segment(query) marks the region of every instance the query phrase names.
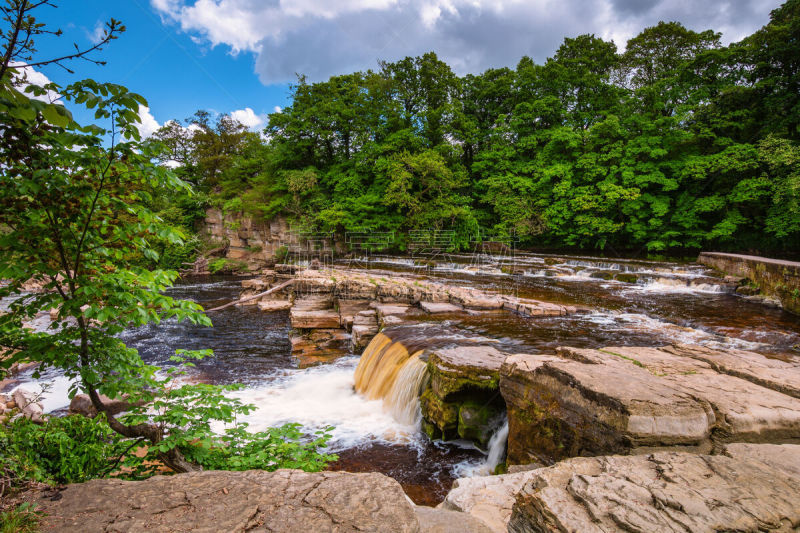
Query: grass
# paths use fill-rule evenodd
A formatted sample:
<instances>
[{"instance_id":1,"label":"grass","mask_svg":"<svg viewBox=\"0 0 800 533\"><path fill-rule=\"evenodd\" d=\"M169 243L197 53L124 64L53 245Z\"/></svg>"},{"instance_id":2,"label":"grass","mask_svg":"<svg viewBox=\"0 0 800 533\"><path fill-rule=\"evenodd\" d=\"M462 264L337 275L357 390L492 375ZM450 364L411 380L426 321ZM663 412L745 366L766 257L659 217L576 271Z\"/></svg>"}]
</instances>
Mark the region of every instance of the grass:
<instances>
[{"instance_id":1,"label":"grass","mask_svg":"<svg viewBox=\"0 0 800 533\"><path fill-rule=\"evenodd\" d=\"M635 365L642 368L646 368L644 364L641 362L633 358L614 352L607 350L598 350L601 351L601 352L616 356L629 361Z\"/></svg>"},{"instance_id":2,"label":"grass","mask_svg":"<svg viewBox=\"0 0 800 533\"><path fill-rule=\"evenodd\" d=\"M35 504L25 502L10 510L0 513L0 533L36 533L40 532L39 523L43 514L36 510Z\"/></svg>"}]
</instances>

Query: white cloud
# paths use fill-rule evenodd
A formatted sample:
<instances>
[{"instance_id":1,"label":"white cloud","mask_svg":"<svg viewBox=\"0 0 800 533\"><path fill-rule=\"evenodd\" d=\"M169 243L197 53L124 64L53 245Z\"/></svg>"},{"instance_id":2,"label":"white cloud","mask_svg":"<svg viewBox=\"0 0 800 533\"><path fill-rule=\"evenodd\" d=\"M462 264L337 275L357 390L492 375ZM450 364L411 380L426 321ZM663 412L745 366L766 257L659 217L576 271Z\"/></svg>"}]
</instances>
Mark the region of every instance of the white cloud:
<instances>
[{"instance_id":1,"label":"white cloud","mask_svg":"<svg viewBox=\"0 0 800 533\"><path fill-rule=\"evenodd\" d=\"M105 34L105 24L102 20L98 20L95 25L92 31L85 30L86 34L90 41L94 44L100 43L103 38Z\"/></svg>"},{"instance_id":2,"label":"white cloud","mask_svg":"<svg viewBox=\"0 0 800 533\"><path fill-rule=\"evenodd\" d=\"M266 121L266 117L263 115L257 115L251 108L247 107L247 108L231 112L230 115L233 119L245 126L249 129L253 129L264 125Z\"/></svg>"},{"instance_id":3,"label":"white cloud","mask_svg":"<svg viewBox=\"0 0 800 533\"><path fill-rule=\"evenodd\" d=\"M49 103L53 103L60 99L61 95L54 91L48 91L44 94L40 96L35 96L30 93L25 93L25 88L31 85L42 87L52 82L47 76L31 67L23 66L23 63L13 62L9 65L18 71L17 87L30 98Z\"/></svg>"},{"instance_id":4,"label":"white cloud","mask_svg":"<svg viewBox=\"0 0 800 533\"><path fill-rule=\"evenodd\" d=\"M161 126L151 113L148 106L139 106L139 114L141 122L137 127L142 138L147 138L157 131Z\"/></svg>"},{"instance_id":5,"label":"white cloud","mask_svg":"<svg viewBox=\"0 0 800 533\"><path fill-rule=\"evenodd\" d=\"M275 114L276 113L281 113L282 111L282 110L281 106L275 106L273 110Z\"/></svg>"},{"instance_id":6,"label":"white cloud","mask_svg":"<svg viewBox=\"0 0 800 533\"><path fill-rule=\"evenodd\" d=\"M725 41L738 40L767 22L769 11L779 5L780 0L572 0L156 0L150 2L164 19L177 24L197 41L230 47L231 53L252 52L256 54L256 70L264 84L294 81L296 73L305 74L312 80L324 79L331 75L376 67L377 59L395 60L433 50L459 73L478 72L490 67L513 66L525 54L540 62L553 54L564 38L589 33L612 39L622 48L629 37L661 20L676 20L695 30L712 29L723 32Z\"/></svg>"}]
</instances>

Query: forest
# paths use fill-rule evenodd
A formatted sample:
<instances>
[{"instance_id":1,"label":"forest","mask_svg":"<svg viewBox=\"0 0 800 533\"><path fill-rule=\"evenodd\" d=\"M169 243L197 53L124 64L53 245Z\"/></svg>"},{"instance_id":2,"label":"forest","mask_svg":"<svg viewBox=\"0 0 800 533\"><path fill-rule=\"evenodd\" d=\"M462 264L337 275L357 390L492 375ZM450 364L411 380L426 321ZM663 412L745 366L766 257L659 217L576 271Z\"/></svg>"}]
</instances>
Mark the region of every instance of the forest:
<instances>
[{"instance_id":1,"label":"forest","mask_svg":"<svg viewBox=\"0 0 800 533\"><path fill-rule=\"evenodd\" d=\"M693 31L676 22L660 22L621 45L589 34L565 39L554 55L541 64L523 56L515 68L502 67L460 77L433 52L312 83L301 76L291 87L291 105L271 115L264 132L252 133L225 114L218 118L202 110L188 120L168 122L153 138L163 149L160 156L201 193L177 211L172 204L172 220L187 222L208 204L265 221L282 214L298 227L340 235L346 232L395 232L399 251L409 230L452 230L456 246L465 247L474 237L512 239L522 247L544 249L592 249L677 254L709 249L794 255L800 244L800 0L790 0L771 13L769 24L742 40L723 47L720 32Z\"/></svg>"}]
</instances>

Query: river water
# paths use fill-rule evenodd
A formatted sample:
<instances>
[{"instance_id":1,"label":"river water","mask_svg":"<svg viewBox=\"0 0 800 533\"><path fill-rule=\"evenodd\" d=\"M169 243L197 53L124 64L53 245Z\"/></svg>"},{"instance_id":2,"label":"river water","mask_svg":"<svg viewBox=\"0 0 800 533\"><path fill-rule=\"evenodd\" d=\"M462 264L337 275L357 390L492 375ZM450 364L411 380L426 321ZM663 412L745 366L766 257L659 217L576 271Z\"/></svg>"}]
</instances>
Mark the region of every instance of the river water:
<instances>
[{"instance_id":1,"label":"river water","mask_svg":"<svg viewBox=\"0 0 800 533\"><path fill-rule=\"evenodd\" d=\"M375 275L401 273L428 279L446 279L452 284L583 307L584 313L558 318L525 318L505 312L446 315L414 315L427 324L419 329L417 343L449 335L454 339L477 337L492 339L503 350L516 353L545 353L557 346L596 347L619 345L659 346L669 343L691 343L717 348L736 348L758 352L768 357L791 358L800 356L800 317L732 294L730 288L702 265L525 254L501 256L471 255L407 258L372 256L339 265L372 270ZM353 391L358 356L347 356L327 364L300 370L290 353L288 312L265 313L254 307L231 308L212 314L214 328L203 328L168 321L125 332L121 337L130 346L138 349L147 363L166 365L176 349L213 348L215 356L198 363L191 379L211 383L243 383L247 387L236 395L259 408L246 419L254 430L289 422L299 422L309 431L333 425L331 448L341 458L331 468L352 471L380 471L397 479L415 502L431 505L440 502L456 477L485 471L486 453L464 442L430 443L414 424L400 423L385 409L381 400L368 400ZM241 278L187 279L168 291L171 297L196 300L207 308L231 301L239 295ZM19 377L23 387L35 389L47 383L51 387L45 398L45 411L61 412L67 405L67 381L53 372L33 381L29 373Z\"/></svg>"}]
</instances>

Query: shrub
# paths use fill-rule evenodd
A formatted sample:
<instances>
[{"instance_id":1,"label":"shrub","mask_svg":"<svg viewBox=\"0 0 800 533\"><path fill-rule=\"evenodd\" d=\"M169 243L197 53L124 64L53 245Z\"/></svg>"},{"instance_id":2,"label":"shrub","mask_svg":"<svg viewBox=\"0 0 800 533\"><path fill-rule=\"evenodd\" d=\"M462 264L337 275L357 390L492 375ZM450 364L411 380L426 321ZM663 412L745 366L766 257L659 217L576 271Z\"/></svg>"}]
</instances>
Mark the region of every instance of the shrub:
<instances>
[{"instance_id":1,"label":"shrub","mask_svg":"<svg viewBox=\"0 0 800 533\"><path fill-rule=\"evenodd\" d=\"M102 414L94 419L73 415L61 418L53 417L41 426L22 416L6 426L0 426L0 469L6 482L13 489L29 481L49 483L75 483L107 475L119 466L115 459L122 455L129 446L110 428Z\"/></svg>"}]
</instances>

